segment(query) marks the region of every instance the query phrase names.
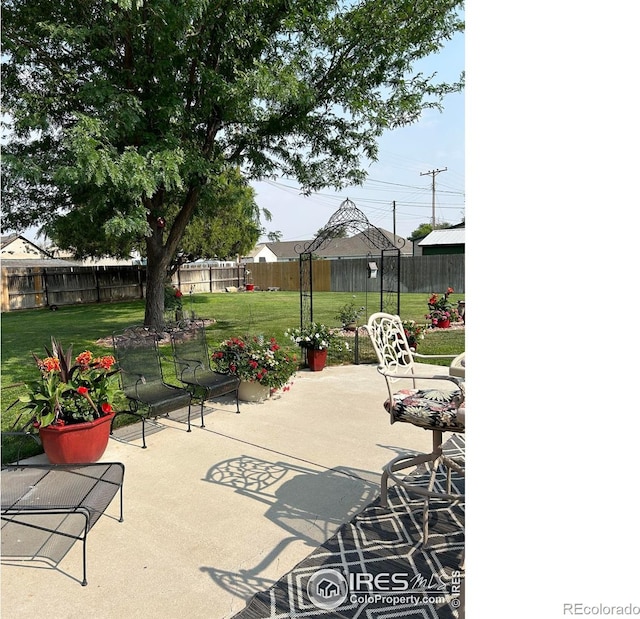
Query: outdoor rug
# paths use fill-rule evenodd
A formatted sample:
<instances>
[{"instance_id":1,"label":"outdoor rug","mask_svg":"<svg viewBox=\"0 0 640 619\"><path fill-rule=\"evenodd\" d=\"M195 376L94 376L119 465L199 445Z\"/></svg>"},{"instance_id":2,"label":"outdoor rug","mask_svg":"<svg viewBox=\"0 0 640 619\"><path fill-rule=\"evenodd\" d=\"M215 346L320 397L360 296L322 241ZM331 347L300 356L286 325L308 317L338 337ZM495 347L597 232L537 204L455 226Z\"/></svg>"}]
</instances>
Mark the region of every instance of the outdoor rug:
<instances>
[{"instance_id":1,"label":"outdoor rug","mask_svg":"<svg viewBox=\"0 0 640 619\"><path fill-rule=\"evenodd\" d=\"M233 619L266 619L330 617L376 619L398 617L408 618L459 619L461 602L460 586L464 577L464 503L433 499L429 501L429 534L427 547L422 548L422 526L423 498L394 485L388 490L389 508L382 508L379 497L348 523L343 524L335 534L270 588L254 595L243 611L235 615ZM464 436L455 435L446 444L446 452L457 460L464 461ZM414 471L410 477L426 485L429 476L425 469ZM453 475L453 491L464 493L464 478ZM445 472L439 470L435 489L444 491Z\"/></svg>"}]
</instances>

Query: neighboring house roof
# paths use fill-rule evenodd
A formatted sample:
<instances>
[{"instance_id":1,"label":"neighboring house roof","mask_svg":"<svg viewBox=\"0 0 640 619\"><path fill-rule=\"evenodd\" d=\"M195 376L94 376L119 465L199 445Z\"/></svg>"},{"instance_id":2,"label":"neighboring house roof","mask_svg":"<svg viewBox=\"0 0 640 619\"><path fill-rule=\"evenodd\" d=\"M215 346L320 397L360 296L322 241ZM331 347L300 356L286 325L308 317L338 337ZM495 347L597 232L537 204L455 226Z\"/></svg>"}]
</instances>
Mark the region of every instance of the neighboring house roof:
<instances>
[{"instance_id":1,"label":"neighboring house roof","mask_svg":"<svg viewBox=\"0 0 640 619\"><path fill-rule=\"evenodd\" d=\"M23 267L30 266L101 266L128 265L132 264L132 258L125 260L106 257L98 259L75 260L69 252L61 251L54 247L50 248L50 251L44 250L28 239L17 233L1 237L1 256L3 260L11 261L11 266L19 266Z\"/></svg>"},{"instance_id":2,"label":"neighboring house roof","mask_svg":"<svg viewBox=\"0 0 640 619\"><path fill-rule=\"evenodd\" d=\"M465 244L465 228L449 228L434 230L420 241L417 245L421 246L446 245L452 245Z\"/></svg>"},{"instance_id":3,"label":"neighboring house roof","mask_svg":"<svg viewBox=\"0 0 640 619\"><path fill-rule=\"evenodd\" d=\"M314 252L314 255L325 258L347 258L366 257L369 253L376 254L379 250L370 246L366 240L365 233L364 232L345 238L336 238L330 241L327 246ZM287 260L298 259L305 247L311 245L314 239L309 240L289 241L265 244L280 260ZM394 245L404 242L404 246L399 248L402 255L412 255L412 245L403 238L396 235ZM386 230L379 229L393 244L394 234Z\"/></svg>"},{"instance_id":4,"label":"neighboring house roof","mask_svg":"<svg viewBox=\"0 0 640 619\"><path fill-rule=\"evenodd\" d=\"M41 268L70 267L84 267L89 266L81 262L54 258L41 259L39 258L33 258L29 259L16 259L6 260L4 266L8 267L27 268L32 268L36 267Z\"/></svg>"},{"instance_id":5,"label":"neighboring house roof","mask_svg":"<svg viewBox=\"0 0 640 619\"><path fill-rule=\"evenodd\" d=\"M30 259L43 259L52 258L51 254L44 250L28 239L20 234L15 233L1 237L1 254L3 259L7 260Z\"/></svg>"}]
</instances>

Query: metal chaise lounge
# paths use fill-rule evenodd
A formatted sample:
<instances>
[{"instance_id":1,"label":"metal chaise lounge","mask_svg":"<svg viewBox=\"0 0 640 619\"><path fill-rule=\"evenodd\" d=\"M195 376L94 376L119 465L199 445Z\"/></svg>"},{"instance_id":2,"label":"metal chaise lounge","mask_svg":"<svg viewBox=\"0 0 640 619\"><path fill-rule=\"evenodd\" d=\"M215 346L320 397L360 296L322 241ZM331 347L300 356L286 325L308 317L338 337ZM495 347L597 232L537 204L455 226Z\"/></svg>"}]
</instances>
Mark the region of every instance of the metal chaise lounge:
<instances>
[{"instance_id":1,"label":"metal chaise lounge","mask_svg":"<svg viewBox=\"0 0 640 619\"><path fill-rule=\"evenodd\" d=\"M76 541L83 541L83 570L82 585L87 586L87 535L106 510L116 494L120 494L119 522L123 521L123 499L122 492L125 466L118 462L99 462L101 463L60 465L48 464L10 464L2 467L1 484L2 553L5 560L30 559L44 556L58 563Z\"/></svg>"}]
</instances>

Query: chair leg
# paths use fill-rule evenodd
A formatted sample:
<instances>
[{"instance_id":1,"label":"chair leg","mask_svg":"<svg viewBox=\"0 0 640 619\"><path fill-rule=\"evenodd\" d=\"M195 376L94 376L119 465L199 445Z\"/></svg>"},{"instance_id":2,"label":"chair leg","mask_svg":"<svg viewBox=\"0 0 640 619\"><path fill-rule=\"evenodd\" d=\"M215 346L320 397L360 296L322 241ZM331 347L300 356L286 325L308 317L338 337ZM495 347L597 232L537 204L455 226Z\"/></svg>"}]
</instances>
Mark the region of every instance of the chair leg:
<instances>
[{"instance_id":1,"label":"chair leg","mask_svg":"<svg viewBox=\"0 0 640 619\"><path fill-rule=\"evenodd\" d=\"M204 395L201 399L200 404L201 425L201 428L205 428L204 417L204 402L205 400Z\"/></svg>"},{"instance_id":2,"label":"chair leg","mask_svg":"<svg viewBox=\"0 0 640 619\"><path fill-rule=\"evenodd\" d=\"M422 546L423 548L427 546L428 536L428 519L429 501L429 497L425 497L423 508L423 531Z\"/></svg>"},{"instance_id":3,"label":"chair leg","mask_svg":"<svg viewBox=\"0 0 640 619\"><path fill-rule=\"evenodd\" d=\"M381 479L381 506L388 507L387 499L388 479L390 478L397 484L407 489L411 489L426 496L427 490L406 483L394 474L398 471L401 471L410 468L414 468L422 464L433 461L439 454L434 453L424 454L402 455L398 456L385 465Z\"/></svg>"}]
</instances>

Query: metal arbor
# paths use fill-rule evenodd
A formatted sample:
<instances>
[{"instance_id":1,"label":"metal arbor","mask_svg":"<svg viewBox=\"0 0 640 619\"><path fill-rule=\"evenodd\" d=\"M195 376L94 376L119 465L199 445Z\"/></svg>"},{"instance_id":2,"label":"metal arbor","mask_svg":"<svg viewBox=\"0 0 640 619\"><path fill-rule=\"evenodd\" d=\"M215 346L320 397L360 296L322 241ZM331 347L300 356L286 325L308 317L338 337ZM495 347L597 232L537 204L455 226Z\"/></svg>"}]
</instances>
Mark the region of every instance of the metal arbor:
<instances>
[{"instance_id":1,"label":"metal arbor","mask_svg":"<svg viewBox=\"0 0 640 619\"><path fill-rule=\"evenodd\" d=\"M334 213L315 239L301 246L295 246L299 257L300 295L300 325L303 327L313 322L313 279L312 268L313 254L327 246L333 238L359 232L364 243L374 251L368 253L380 256L379 280L380 284L380 310L397 315L400 311L400 248L392 243L390 239L377 227L372 225L362 211L360 211L352 201L347 198L341 204L338 210ZM400 247L405 243L403 239Z\"/></svg>"}]
</instances>

